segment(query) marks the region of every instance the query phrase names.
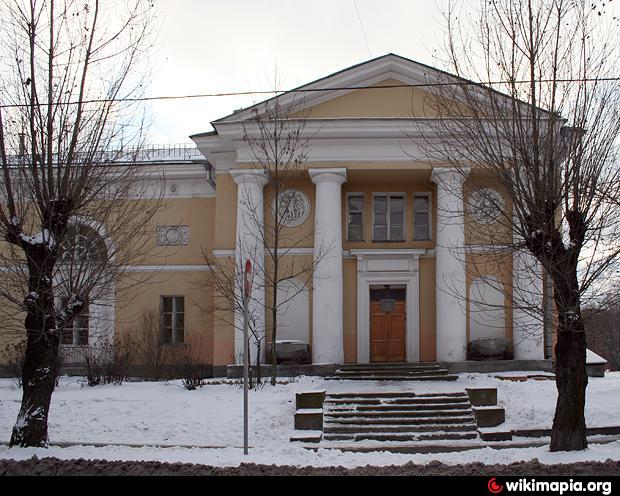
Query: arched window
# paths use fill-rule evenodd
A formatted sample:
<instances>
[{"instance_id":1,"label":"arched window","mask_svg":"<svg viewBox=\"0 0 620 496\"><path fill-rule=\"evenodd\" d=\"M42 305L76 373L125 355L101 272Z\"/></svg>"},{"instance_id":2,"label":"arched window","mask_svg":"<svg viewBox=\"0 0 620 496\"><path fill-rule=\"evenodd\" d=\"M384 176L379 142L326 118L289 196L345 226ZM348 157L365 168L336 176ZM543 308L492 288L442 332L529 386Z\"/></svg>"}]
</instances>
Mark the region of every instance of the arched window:
<instances>
[{"instance_id":1,"label":"arched window","mask_svg":"<svg viewBox=\"0 0 620 496\"><path fill-rule=\"evenodd\" d=\"M71 292L70 288L74 284L68 279L74 279L79 272L79 279L83 280L88 277L89 268L105 262L108 257L107 245L99 233L91 227L85 224L76 223L69 226L65 236L61 243L59 251L60 262L59 266L60 272L58 276L62 280L66 279L67 285L66 292ZM66 322L61 334L61 343L69 348L88 346L91 322L90 306L87 294L82 310L70 320ZM69 300L68 296L60 296L60 309L65 308ZM69 357L68 362L77 362L79 357Z\"/></svg>"},{"instance_id":2,"label":"arched window","mask_svg":"<svg viewBox=\"0 0 620 496\"><path fill-rule=\"evenodd\" d=\"M99 263L107 259L107 247L104 240L94 228L84 224L73 224L68 227L65 237L60 248L60 258L63 263Z\"/></svg>"}]
</instances>

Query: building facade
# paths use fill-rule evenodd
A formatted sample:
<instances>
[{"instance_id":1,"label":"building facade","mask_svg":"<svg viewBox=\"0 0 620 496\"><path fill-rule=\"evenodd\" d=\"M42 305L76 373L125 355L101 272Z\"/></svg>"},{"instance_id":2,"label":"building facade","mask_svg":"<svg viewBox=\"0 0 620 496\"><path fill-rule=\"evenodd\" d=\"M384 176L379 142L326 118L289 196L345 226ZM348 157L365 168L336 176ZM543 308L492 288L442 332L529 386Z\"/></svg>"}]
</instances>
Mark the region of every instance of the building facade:
<instances>
[{"instance_id":1,"label":"building facade","mask_svg":"<svg viewBox=\"0 0 620 496\"><path fill-rule=\"evenodd\" d=\"M127 305L117 301L103 324L89 323L103 335L127 333L147 310L158 314L161 340L168 345L193 345L203 362L218 367L240 362L242 347L239 317L219 318L223 311L215 302L222 297L207 283L215 268L208 260L243 262L247 257L268 272L271 245L263 227L273 226L275 214L285 223L282 247L286 264L316 260L311 273L283 281L277 292L295 295L278 311L278 339L308 343L313 364L385 362L455 362L467 360L468 343L477 339L495 337L510 339L515 360L548 358L551 339L543 324L515 302L519 291L536 308L544 309L543 277L535 261L525 253L502 252L484 233L497 230L494 220L474 194L468 195L473 186L494 190L476 175L475 167L456 169L428 159L425 121L433 118L432 93L424 86L434 69L392 54L338 72L278 97L278 104L290 109L289 120L304 119L300 137L308 146L299 174L276 199L247 139L260 137L252 121L265 110L265 103L238 111L212 123L214 131L191 136L197 148L190 156L170 155L152 162L164 172L166 208L152 221L157 224L153 258L128 269L128 274L149 276ZM257 329L269 341L270 315L263 305L269 295L257 274L251 304ZM89 345L80 323L64 348ZM90 316L96 316L97 302L90 302Z\"/></svg>"}]
</instances>

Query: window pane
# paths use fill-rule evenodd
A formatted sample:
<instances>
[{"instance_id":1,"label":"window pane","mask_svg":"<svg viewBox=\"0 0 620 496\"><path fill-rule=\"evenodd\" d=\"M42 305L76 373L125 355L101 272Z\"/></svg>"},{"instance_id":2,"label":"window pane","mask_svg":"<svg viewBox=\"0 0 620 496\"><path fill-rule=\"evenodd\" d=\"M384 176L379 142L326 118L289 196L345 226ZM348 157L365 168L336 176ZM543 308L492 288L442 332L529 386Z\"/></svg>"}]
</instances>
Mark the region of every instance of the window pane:
<instances>
[{"instance_id":1,"label":"window pane","mask_svg":"<svg viewBox=\"0 0 620 496\"><path fill-rule=\"evenodd\" d=\"M163 326L166 327L172 327L172 314L164 314L163 317Z\"/></svg>"},{"instance_id":2,"label":"window pane","mask_svg":"<svg viewBox=\"0 0 620 496\"><path fill-rule=\"evenodd\" d=\"M375 225L373 231L373 239L377 241L383 241L387 240L387 227L385 226L379 226Z\"/></svg>"},{"instance_id":3,"label":"window pane","mask_svg":"<svg viewBox=\"0 0 620 496\"><path fill-rule=\"evenodd\" d=\"M385 196L375 196L374 199L374 209L375 215L382 213L385 213L387 210L387 197Z\"/></svg>"},{"instance_id":4,"label":"window pane","mask_svg":"<svg viewBox=\"0 0 620 496\"><path fill-rule=\"evenodd\" d=\"M430 234L428 226L420 226L416 225L415 228L415 239L420 240L426 240L430 239Z\"/></svg>"},{"instance_id":5,"label":"window pane","mask_svg":"<svg viewBox=\"0 0 620 496\"><path fill-rule=\"evenodd\" d=\"M73 344L73 330L72 328L62 329L61 342L61 343L65 345L69 345Z\"/></svg>"},{"instance_id":6,"label":"window pane","mask_svg":"<svg viewBox=\"0 0 620 496\"><path fill-rule=\"evenodd\" d=\"M374 222L375 226L387 226L387 216L384 212L379 214L375 214L374 218Z\"/></svg>"},{"instance_id":7,"label":"window pane","mask_svg":"<svg viewBox=\"0 0 620 496\"><path fill-rule=\"evenodd\" d=\"M390 199L390 211L393 212L403 212L404 210L404 200L402 195L397 195L399 196L391 196Z\"/></svg>"},{"instance_id":8,"label":"window pane","mask_svg":"<svg viewBox=\"0 0 620 496\"><path fill-rule=\"evenodd\" d=\"M362 226L362 222L363 216L362 218L362 213L351 213L349 216L349 225L352 226Z\"/></svg>"},{"instance_id":9,"label":"window pane","mask_svg":"<svg viewBox=\"0 0 620 496\"><path fill-rule=\"evenodd\" d=\"M415 196L414 199L414 209L416 213L427 212L429 211L429 198L426 196Z\"/></svg>"},{"instance_id":10,"label":"window pane","mask_svg":"<svg viewBox=\"0 0 620 496\"><path fill-rule=\"evenodd\" d=\"M348 207L350 212L361 212L363 208L363 196L359 196L355 195L357 196L349 196L348 199Z\"/></svg>"},{"instance_id":11,"label":"window pane","mask_svg":"<svg viewBox=\"0 0 620 496\"><path fill-rule=\"evenodd\" d=\"M402 225L398 226L397 225L394 225L390 226L390 240L394 241L397 240L404 240L404 230Z\"/></svg>"},{"instance_id":12,"label":"window pane","mask_svg":"<svg viewBox=\"0 0 620 496\"><path fill-rule=\"evenodd\" d=\"M184 329L182 328L177 328L177 337L176 342L179 343L183 343L184 341Z\"/></svg>"},{"instance_id":13,"label":"window pane","mask_svg":"<svg viewBox=\"0 0 620 496\"><path fill-rule=\"evenodd\" d=\"M172 304L172 298L170 297L165 297L161 300L163 300L163 312L171 312L173 311Z\"/></svg>"},{"instance_id":14,"label":"window pane","mask_svg":"<svg viewBox=\"0 0 620 496\"><path fill-rule=\"evenodd\" d=\"M172 328L170 327L164 327L162 334L162 341L164 344L168 344L172 343Z\"/></svg>"},{"instance_id":15,"label":"window pane","mask_svg":"<svg viewBox=\"0 0 620 496\"><path fill-rule=\"evenodd\" d=\"M82 328L77 331L77 345L88 345L88 328Z\"/></svg>"},{"instance_id":16,"label":"window pane","mask_svg":"<svg viewBox=\"0 0 620 496\"><path fill-rule=\"evenodd\" d=\"M351 241L362 241L363 239L363 230L362 226L358 225L350 225L349 228L348 235L348 239Z\"/></svg>"},{"instance_id":17,"label":"window pane","mask_svg":"<svg viewBox=\"0 0 620 496\"><path fill-rule=\"evenodd\" d=\"M179 312L184 312L184 297L177 297L175 298L176 302L176 311Z\"/></svg>"},{"instance_id":18,"label":"window pane","mask_svg":"<svg viewBox=\"0 0 620 496\"><path fill-rule=\"evenodd\" d=\"M404 215L403 211L397 212L392 211L390 217L390 225L398 225L402 226L404 223Z\"/></svg>"},{"instance_id":19,"label":"window pane","mask_svg":"<svg viewBox=\"0 0 620 496\"><path fill-rule=\"evenodd\" d=\"M184 326L184 314L182 313L177 313L176 316L175 322L177 329L185 327Z\"/></svg>"}]
</instances>

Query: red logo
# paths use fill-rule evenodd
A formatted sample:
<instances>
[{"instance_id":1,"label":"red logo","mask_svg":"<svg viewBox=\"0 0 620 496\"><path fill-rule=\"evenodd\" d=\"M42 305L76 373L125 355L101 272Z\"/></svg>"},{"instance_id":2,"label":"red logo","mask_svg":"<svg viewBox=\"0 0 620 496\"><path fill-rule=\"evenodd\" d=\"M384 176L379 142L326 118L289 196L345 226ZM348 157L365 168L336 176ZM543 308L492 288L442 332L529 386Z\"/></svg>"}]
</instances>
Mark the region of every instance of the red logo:
<instances>
[{"instance_id":1,"label":"red logo","mask_svg":"<svg viewBox=\"0 0 620 496\"><path fill-rule=\"evenodd\" d=\"M491 493L495 494L499 494L503 491L504 487L503 485L496 482L496 478L491 478L488 483L488 489Z\"/></svg>"}]
</instances>

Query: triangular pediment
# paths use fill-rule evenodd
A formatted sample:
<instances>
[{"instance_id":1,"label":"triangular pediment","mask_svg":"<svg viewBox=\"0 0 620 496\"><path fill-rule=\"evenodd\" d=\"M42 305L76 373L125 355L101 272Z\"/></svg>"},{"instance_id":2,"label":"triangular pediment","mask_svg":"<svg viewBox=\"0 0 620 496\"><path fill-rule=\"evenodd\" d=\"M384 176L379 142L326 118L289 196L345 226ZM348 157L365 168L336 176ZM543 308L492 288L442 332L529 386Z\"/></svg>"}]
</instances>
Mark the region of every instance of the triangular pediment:
<instances>
[{"instance_id":1,"label":"triangular pediment","mask_svg":"<svg viewBox=\"0 0 620 496\"><path fill-rule=\"evenodd\" d=\"M424 85L447 75L431 67L393 54L389 54L343 70L266 101L273 103L277 98L283 107L291 106L291 117L330 118L432 117L432 94ZM237 112L213 122L214 127L221 123L245 121L261 115L265 107L265 101Z\"/></svg>"}]
</instances>

